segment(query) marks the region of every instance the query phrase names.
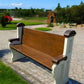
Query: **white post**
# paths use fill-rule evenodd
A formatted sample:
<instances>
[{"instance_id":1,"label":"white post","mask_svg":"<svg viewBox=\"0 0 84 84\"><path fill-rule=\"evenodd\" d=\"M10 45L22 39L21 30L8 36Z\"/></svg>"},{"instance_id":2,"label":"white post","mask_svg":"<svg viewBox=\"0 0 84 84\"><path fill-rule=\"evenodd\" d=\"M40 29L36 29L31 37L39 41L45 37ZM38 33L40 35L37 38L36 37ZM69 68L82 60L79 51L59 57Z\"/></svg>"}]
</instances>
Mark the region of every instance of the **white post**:
<instances>
[{"instance_id":1,"label":"white post","mask_svg":"<svg viewBox=\"0 0 84 84\"><path fill-rule=\"evenodd\" d=\"M23 28L25 25L22 23L18 23L17 26L17 38L11 39L9 41L9 45L15 45L23 43L22 42L22 40Z\"/></svg>"},{"instance_id":2,"label":"white post","mask_svg":"<svg viewBox=\"0 0 84 84\"><path fill-rule=\"evenodd\" d=\"M25 25L22 23L18 23L17 26L17 38L21 39L19 40L19 44L23 43L22 42L22 40L23 28Z\"/></svg>"},{"instance_id":3,"label":"white post","mask_svg":"<svg viewBox=\"0 0 84 84\"><path fill-rule=\"evenodd\" d=\"M15 40L12 42L11 41L9 45L15 45L23 43L22 42L23 27L26 26L22 23L18 23L17 26L17 38L19 38L19 41ZM12 53L11 60L12 62L22 58L25 57L24 55L18 52L12 48L10 46L10 48L12 52L11 55Z\"/></svg>"},{"instance_id":4,"label":"white post","mask_svg":"<svg viewBox=\"0 0 84 84\"><path fill-rule=\"evenodd\" d=\"M71 83L69 80L68 74L69 74L70 63L72 51L73 41L74 37L76 33L75 31L71 30L67 30L64 35L65 37L64 48L63 55L64 57L67 56L67 60L66 61L62 61L57 65L58 64L53 64L52 68L52 72L55 80L54 83L55 84L66 84L68 81L68 84L72 84Z\"/></svg>"},{"instance_id":5,"label":"white post","mask_svg":"<svg viewBox=\"0 0 84 84\"><path fill-rule=\"evenodd\" d=\"M64 81L68 81L69 79L68 75L69 75L70 62L71 60L72 49L74 37L72 37L66 38L65 36L65 40L64 49L63 56L67 56L67 62L66 60L65 64L64 68L65 66L64 71Z\"/></svg>"},{"instance_id":6,"label":"white post","mask_svg":"<svg viewBox=\"0 0 84 84\"><path fill-rule=\"evenodd\" d=\"M54 77L54 84L65 84L64 77L63 72L64 74L64 67L65 61L61 61L57 66L57 64L53 64L52 69L52 73Z\"/></svg>"}]
</instances>

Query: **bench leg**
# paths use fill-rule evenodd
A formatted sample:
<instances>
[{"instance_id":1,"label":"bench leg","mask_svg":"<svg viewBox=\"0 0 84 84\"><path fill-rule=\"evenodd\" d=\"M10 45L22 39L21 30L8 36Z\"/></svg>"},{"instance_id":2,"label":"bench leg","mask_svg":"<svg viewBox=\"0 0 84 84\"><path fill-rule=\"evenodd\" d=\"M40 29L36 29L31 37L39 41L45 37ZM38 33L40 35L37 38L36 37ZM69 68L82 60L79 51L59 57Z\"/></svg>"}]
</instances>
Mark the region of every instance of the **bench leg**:
<instances>
[{"instance_id":1,"label":"bench leg","mask_svg":"<svg viewBox=\"0 0 84 84\"><path fill-rule=\"evenodd\" d=\"M52 66L52 74L53 74L54 78L55 79L54 84L66 84L69 81L68 75L66 71L67 71L65 68L67 67L65 67L65 63L66 61L63 61L59 63L57 66L56 64L53 64L53 66ZM66 71L65 71L66 70Z\"/></svg>"},{"instance_id":2,"label":"bench leg","mask_svg":"<svg viewBox=\"0 0 84 84\"><path fill-rule=\"evenodd\" d=\"M13 62L25 57L24 55L15 50L11 48L12 54L11 61Z\"/></svg>"}]
</instances>

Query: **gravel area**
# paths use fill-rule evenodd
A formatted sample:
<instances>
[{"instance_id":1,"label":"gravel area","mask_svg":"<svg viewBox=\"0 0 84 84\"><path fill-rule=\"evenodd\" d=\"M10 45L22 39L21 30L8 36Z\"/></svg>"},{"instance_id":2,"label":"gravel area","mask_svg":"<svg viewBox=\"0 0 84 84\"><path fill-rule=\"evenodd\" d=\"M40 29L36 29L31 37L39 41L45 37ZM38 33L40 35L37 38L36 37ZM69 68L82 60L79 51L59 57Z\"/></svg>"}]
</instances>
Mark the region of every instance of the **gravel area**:
<instances>
[{"instance_id":1,"label":"gravel area","mask_svg":"<svg viewBox=\"0 0 84 84\"><path fill-rule=\"evenodd\" d=\"M13 20L22 20L22 18L13 18Z\"/></svg>"},{"instance_id":2,"label":"gravel area","mask_svg":"<svg viewBox=\"0 0 84 84\"><path fill-rule=\"evenodd\" d=\"M10 66L20 75L25 79L31 83L29 84L53 84L53 78L51 74L51 71L48 70L37 63L31 60L26 57L23 59L13 63L10 62L10 59L11 55L10 50L8 44L8 39L13 38L17 37L16 36L17 31L15 30L1 30L0 33L0 38L1 36L0 41L0 60L1 58L3 62ZM73 29L77 32L77 35L75 36L72 55L71 61L71 64L69 76L69 77L74 80L72 80L73 84L84 84L84 28L70 28ZM63 35L64 33L68 28L63 28L55 27L51 29L53 30L48 32L53 33L54 33ZM34 26L32 26L31 25L30 28L34 28ZM35 27L39 27L37 26L35 26ZM29 27L29 26L25 26L28 27Z\"/></svg>"}]
</instances>

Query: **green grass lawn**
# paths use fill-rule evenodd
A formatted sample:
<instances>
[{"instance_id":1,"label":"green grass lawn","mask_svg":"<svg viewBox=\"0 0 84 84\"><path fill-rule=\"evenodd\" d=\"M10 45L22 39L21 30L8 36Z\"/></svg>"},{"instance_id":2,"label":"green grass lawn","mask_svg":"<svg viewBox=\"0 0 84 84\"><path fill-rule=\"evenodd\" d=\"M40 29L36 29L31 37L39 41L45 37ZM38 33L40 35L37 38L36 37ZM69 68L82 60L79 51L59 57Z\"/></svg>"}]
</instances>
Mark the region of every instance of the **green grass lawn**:
<instances>
[{"instance_id":1,"label":"green grass lawn","mask_svg":"<svg viewBox=\"0 0 84 84\"><path fill-rule=\"evenodd\" d=\"M53 29L41 27L39 28L35 28L36 30L45 31L49 31Z\"/></svg>"},{"instance_id":2,"label":"green grass lawn","mask_svg":"<svg viewBox=\"0 0 84 84\"><path fill-rule=\"evenodd\" d=\"M20 22L25 24L26 25L34 25L45 24L42 22L32 22L24 20L15 20L11 22L14 24L16 24Z\"/></svg>"},{"instance_id":3,"label":"green grass lawn","mask_svg":"<svg viewBox=\"0 0 84 84\"><path fill-rule=\"evenodd\" d=\"M29 83L23 80L22 79L22 78L15 73L12 69L4 64L0 61L0 84L29 84Z\"/></svg>"},{"instance_id":4,"label":"green grass lawn","mask_svg":"<svg viewBox=\"0 0 84 84\"><path fill-rule=\"evenodd\" d=\"M6 27L3 28L0 23L0 30L11 30L16 29L16 24L19 23L24 23L26 25L34 25L45 24L42 22L31 22L24 20L15 20L10 23L12 24L7 24Z\"/></svg>"},{"instance_id":5,"label":"green grass lawn","mask_svg":"<svg viewBox=\"0 0 84 84\"><path fill-rule=\"evenodd\" d=\"M47 17L25 17L22 19L31 20L37 20L42 21L47 20Z\"/></svg>"},{"instance_id":6,"label":"green grass lawn","mask_svg":"<svg viewBox=\"0 0 84 84\"><path fill-rule=\"evenodd\" d=\"M0 23L0 30L11 30L16 29L16 24L7 24L6 27L2 27Z\"/></svg>"}]
</instances>

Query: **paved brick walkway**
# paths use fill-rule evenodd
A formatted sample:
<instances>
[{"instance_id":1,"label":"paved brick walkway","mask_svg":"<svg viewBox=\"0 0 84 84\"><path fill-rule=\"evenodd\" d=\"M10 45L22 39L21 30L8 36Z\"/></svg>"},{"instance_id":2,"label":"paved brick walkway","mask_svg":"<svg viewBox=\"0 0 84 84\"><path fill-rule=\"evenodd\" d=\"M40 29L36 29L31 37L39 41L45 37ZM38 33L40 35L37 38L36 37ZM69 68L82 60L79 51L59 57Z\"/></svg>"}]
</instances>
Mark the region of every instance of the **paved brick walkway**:
<instances>
[{"instance_id":1,"label":"paved brick walkway","mask_svg":"<svg viewBox=\"0 0 84 84\"><path fill-rule=\"evenodd\" d=\"M0 31L0 38L1 36L0 41L0 57L3 61L4 62L10 66L25 79L29 81L32 84L53 84L53 78L51 74L51 71L48 70L37 63L31 60L30 60L26 57L23 59L16 62L12 63L10 61L11 54L8 46L8 39L11 38L16 37L16 30L11 30L9 31ZM73 49L71 63L70 71L69 76L72 80L73 78L73 84L84 84L84 28L78 28L76 29L75 27L75 29L77 33L77 35L75 36ZM50 33L54 33L61 34L63 35L64 31L68 30L65 28L53 28L52 32L51 30Z\"/></svg>"}]
</instances>

